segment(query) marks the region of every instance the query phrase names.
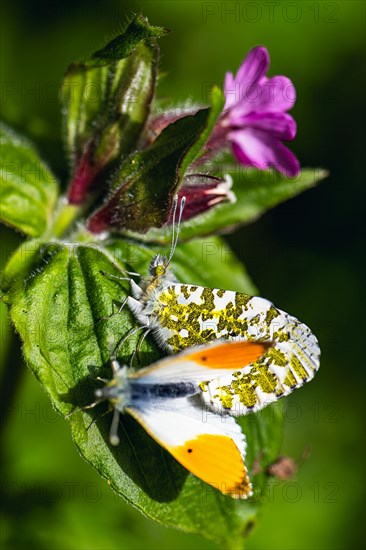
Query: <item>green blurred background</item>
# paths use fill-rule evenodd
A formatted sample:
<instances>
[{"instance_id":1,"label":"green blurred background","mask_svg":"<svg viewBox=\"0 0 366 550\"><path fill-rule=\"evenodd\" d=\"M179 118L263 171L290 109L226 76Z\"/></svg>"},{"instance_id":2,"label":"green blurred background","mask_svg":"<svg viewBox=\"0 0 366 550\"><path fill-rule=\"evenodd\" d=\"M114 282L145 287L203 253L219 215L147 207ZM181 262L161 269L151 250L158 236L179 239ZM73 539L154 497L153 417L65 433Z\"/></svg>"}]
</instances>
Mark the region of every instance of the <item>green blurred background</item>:
<instances>
[{"instance_id":1,"label":"green blurred background","mask_svg":"<svg viewBox=\"0 0 366 550\"><path fill-rule=\"evenodd\" d=\"M201 100L208 83L221 83L226 69L235 71L251 46L264 43L271 55L270 75L285 74L295 82L299 97L293 112L300 130L292 148L304 166L325 166L332 175L316 188L271 211L259 221L228 236L229 243L247 267L262 295L307 323L319 338L322 350L321 369L314 382L289 398L284 411L286 420L283 453L299 459L307 447L311 448L310 458L302 460L297 479L276 485L266 497L260 522L246 544L247 549L328 549L361 548L364 537L364 380L361 353L365 331L362 297L362 221L365 205L364 184L361 177L361 163L364 158L363 125L365 4L360 1L242 2L65 0L61 2L43 0L3 1L1 17L2 118L35 141L55 172L65 180L67 172L60 139L61 127L58 88L68 63L92 52L116 32L128 13L142 11L153 24L165 26L175 31L161 40L161 66L165 74L157 93L180 100ZM6 310L1 304L2 327L1 338L4 382L1 395L3 443L1 458L2 474L2 547L9 549L196 549L217 548L213 543L158 526L122 502L79 456L70 438L68 425L55 414L40 386L24 366L19 380L15 375L21 363L18 343L6 321ZM2 262L21 238L7 229L1 229L1 258Z\"/></svg>"}]
</instances>

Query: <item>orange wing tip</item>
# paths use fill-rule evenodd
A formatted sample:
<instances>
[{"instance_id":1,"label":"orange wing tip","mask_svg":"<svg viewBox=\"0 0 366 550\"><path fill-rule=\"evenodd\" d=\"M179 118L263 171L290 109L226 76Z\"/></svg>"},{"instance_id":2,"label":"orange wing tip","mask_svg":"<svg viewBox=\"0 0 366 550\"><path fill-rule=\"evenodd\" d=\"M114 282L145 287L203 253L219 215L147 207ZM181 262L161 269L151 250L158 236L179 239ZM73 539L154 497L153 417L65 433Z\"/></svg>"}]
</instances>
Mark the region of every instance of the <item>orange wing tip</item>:
<instances>
[{"instance_id":1,"label":"orange wing tip","mask_svg":"<svg viewBox=\"0 0 366 550\"><path fill-rule=\"evenodd\" d=\"M213 483L209 484L214 487L220 491L224 494L230 496L235 499L245 499L249 498L253 496L253 492L252 485L247 475L242 481L234 486L229 487L224 484L218 486Z\"/></svg>"},{"instance_id":2,"label":"orange wing tip","mask_svg":"<svg viewBox=\"0 0 366 550\"><path fill-rule=\"evenodd\" d=\"M195 362L204 367L212 369L218 369L239 370L252 363L257 360L267 352L269 348L273 346L273 342L239 341L226 341L219 344L205 347L205 348L194 352L184 358Z\"/></svg>"},{"instance_id":3,"label":"orange wing tip","mask_svg":"<svg viewBox=\"0 0 366 550\"><path fill-rule=\"evenodd\" d=\"M167 447L173 456L188 470L193 474L202 480L223 493L237 499L245 499L252 495L252 488L248 477L247 470L242 455L231 437L225 435L207 434L200 434L196 438L186 441L183 445Z\"/></svg>"}]
</instances>

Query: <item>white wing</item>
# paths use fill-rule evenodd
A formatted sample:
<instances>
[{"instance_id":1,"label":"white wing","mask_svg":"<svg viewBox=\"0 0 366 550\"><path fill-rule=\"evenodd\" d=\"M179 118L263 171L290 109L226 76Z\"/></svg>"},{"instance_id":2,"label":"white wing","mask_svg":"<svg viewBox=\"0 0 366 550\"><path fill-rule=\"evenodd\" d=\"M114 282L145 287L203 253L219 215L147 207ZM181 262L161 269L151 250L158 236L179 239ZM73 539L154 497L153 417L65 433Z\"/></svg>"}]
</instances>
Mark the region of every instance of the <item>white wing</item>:
<instances>
[{"instance_id":1,"label":"white wing","mask_svg":"<svg viewBox=\"0 0 366 550\"><path fill-rule=\"evenodd\" d=\"M245 455L246 445L244 436L233 418L229 416L219 416L199 405L199 398L189 398L154 400L134 403L126 409L158 443L170 452L174 458L193 474L222 492L236 498L247 498L252 494L251 487L245 463Z\"/></svg>"}]
</instances>

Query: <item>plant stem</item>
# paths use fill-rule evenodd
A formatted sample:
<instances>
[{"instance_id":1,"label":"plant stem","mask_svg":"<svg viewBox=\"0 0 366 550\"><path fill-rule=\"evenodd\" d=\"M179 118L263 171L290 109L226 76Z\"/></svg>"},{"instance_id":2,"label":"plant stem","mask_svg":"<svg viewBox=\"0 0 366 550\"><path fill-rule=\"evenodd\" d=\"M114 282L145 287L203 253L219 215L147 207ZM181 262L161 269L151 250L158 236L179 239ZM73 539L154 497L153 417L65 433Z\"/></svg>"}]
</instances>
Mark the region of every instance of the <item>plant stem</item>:
<instances>
[{"instance_id":1,"label":"plant stem","mask_svg":"<svg viewBox=\"0 0 366 550\"><path fill-rule=\"evenodd\" d=\"M82 210L81 206L68 203L65 197L61 197L58 208L56 212L53 225L50 230L50 234L54 237L61 238L80 214Z\"/></svg>"}]
</instances>

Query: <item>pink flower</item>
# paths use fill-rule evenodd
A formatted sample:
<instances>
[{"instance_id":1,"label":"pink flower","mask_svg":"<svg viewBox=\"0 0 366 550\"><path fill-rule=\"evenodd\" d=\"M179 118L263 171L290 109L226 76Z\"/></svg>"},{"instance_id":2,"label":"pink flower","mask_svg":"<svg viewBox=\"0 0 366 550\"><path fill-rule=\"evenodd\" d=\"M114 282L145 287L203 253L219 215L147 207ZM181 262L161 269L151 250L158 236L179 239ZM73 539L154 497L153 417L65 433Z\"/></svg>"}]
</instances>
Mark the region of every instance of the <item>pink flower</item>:
<instances>
[{"instance_id":1,"label":"pink flower","mask_svg":"<svg viewBox=\"0 0 366 550\"><path fill-rule=\"evenodd\" d=\"M286 112L294 106L296 98L295 88L290 80L284 76L276 76L268 79L266 75L269 64L269 55L267 49L261 45L252 49L244 60L235 77L230 73L226 73L225 86L225 105L223 113L208 143L208 149L217 149L217 141L228 140L231 144L234 155L241 164L266 169L272 167L289 177L295 177L300 171L299 162L292 152L283 145L282 141L292 140L296 134L296 124L293 118Z\"/></svg>"}]
</instances>

